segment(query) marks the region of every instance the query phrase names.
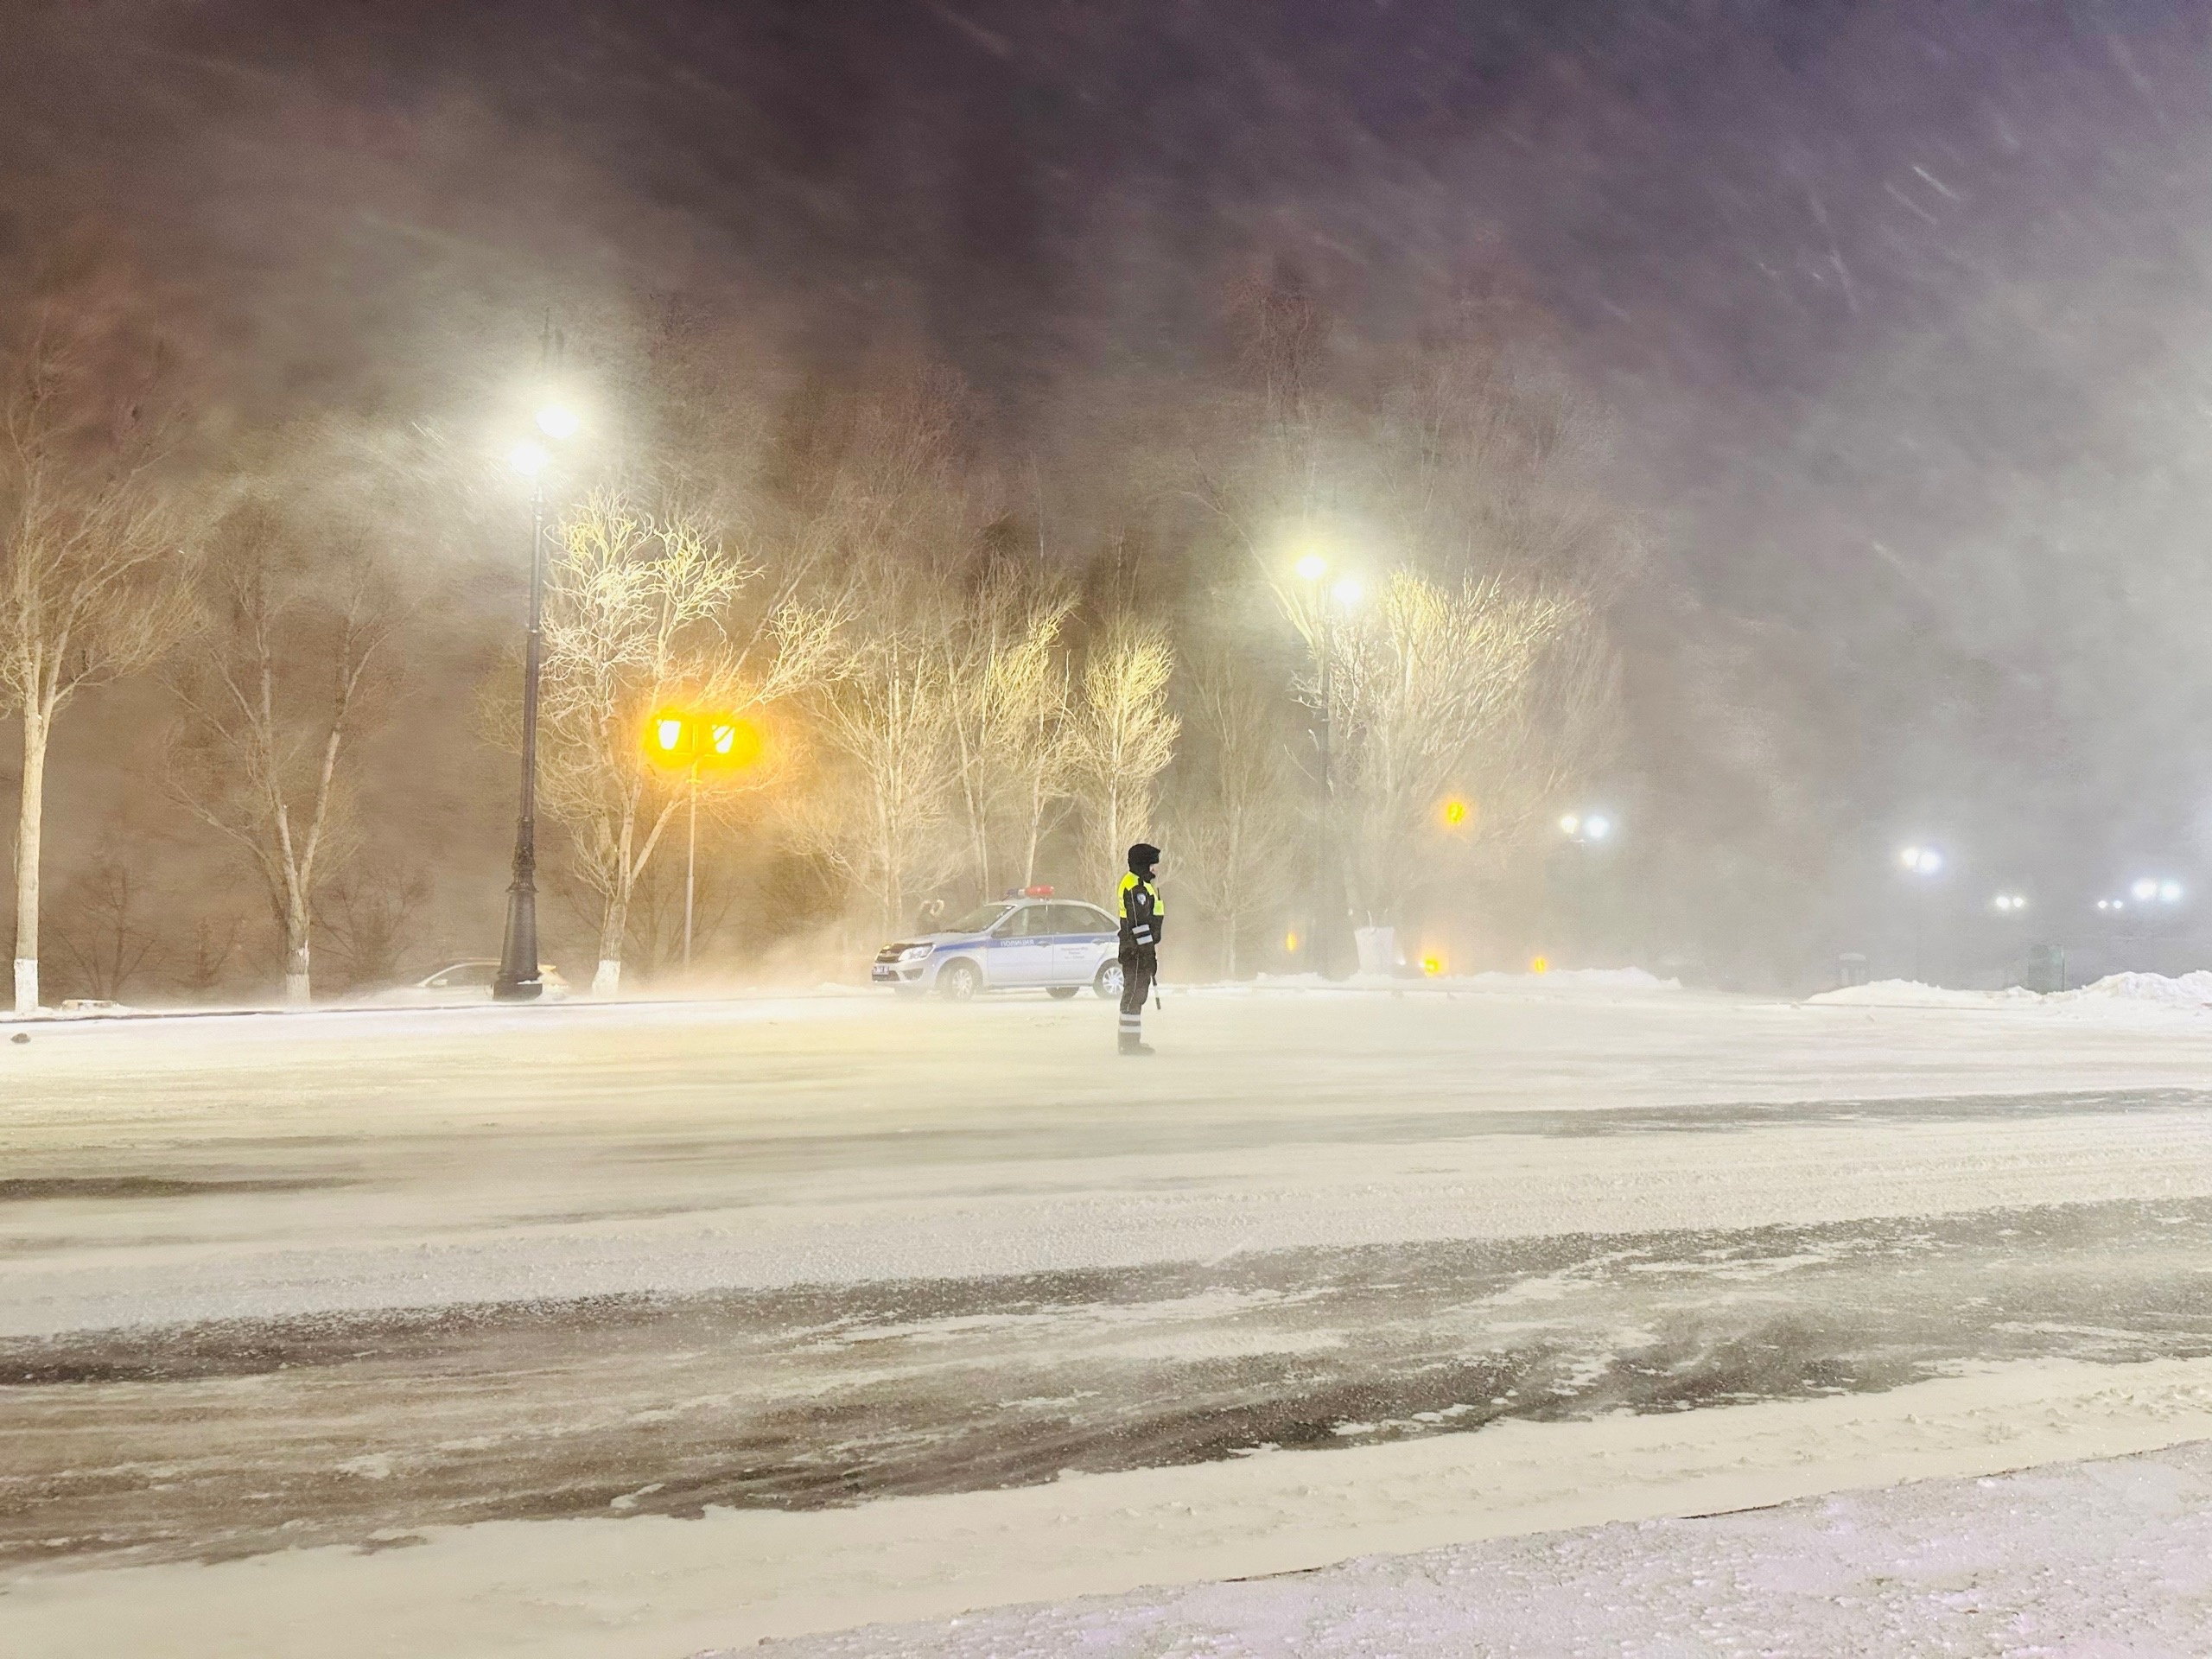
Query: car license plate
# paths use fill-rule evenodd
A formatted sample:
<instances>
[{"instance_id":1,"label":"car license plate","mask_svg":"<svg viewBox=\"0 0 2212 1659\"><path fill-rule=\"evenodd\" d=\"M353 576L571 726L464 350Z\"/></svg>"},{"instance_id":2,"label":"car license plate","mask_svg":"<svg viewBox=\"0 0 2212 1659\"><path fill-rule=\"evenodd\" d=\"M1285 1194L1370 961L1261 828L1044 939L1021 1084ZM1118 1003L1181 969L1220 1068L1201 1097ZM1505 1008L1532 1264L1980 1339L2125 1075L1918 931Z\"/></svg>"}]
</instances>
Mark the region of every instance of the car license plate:
<instances>
[{"instance_id":1,"label":"car license plate","mask_svg":"<svg viewBox=\"0 0 2212 1659\"><path fill-rule=\"evenodd\" d=\"M889 981L896 978L896 970L894 967L884 964L874 964L872 969L872 979L877 981Z\"/></svg>"}]
</instances>

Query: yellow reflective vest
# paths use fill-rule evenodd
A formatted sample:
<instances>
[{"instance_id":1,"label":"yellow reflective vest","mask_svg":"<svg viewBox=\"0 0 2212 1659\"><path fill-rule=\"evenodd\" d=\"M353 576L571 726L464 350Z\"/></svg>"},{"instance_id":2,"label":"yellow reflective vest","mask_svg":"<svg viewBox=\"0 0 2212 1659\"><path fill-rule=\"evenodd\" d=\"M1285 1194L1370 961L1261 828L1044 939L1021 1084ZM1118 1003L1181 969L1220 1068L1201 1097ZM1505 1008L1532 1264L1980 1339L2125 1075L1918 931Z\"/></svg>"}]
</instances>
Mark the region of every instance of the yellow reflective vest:
<instances>
[{"instance_id":1,"label":"yellow reflective vest","mask_svg":"<svg viewBox=\"0 0 2212 1659\"><path fill-rule=\"evenodd\" d=\"M1120 944L1124 947L1155 946L1162 937L1164 912L1158 889L1152 882L1132 873L1123 874L1119 889Z\"/></svg>"}]
</instances>

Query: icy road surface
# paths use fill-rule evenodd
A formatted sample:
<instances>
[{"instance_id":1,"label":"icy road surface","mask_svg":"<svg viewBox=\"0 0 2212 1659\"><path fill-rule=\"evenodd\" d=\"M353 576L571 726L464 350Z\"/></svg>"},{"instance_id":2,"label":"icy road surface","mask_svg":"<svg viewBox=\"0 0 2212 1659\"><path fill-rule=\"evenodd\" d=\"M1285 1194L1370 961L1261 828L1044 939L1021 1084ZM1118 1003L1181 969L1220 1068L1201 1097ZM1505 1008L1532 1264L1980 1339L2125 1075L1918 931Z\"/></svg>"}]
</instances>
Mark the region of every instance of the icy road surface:
<instances>
[{"instance_id":1,"label":"icy road surface","mask_svg":"<svg viewBox=\"0 0 2212 1659\"><path fill-rule=\"evenodd\" d=\"M374 1653L435 1631L432 1652L655 1655L983 1603L1257 1570L1712 1502L1715 1479L1763 1497L2164 1444L2212 1431L2212 1018L2180 1012L1800 1007L1671 992L1173 994L1148 1024L1158 1059L1117 1062L1103 1005L1014 1001L950 1010L856 998L38 1025L0 1063L0 1648L57 1655L159 1639L174 1654L297 1651L287 1597L328 1611L311 1621L320 1652ZM1039 1540L1029 1493L1068 1527L1024 1578L1020 1541L996 1547L996 1575L931 1541L955 1531ZM1175 1521L1243 1504L1249 1522L1174 1541ZM1170 1517L1119 1545L1084 1516Z\"/></svg>"}]
</instances>

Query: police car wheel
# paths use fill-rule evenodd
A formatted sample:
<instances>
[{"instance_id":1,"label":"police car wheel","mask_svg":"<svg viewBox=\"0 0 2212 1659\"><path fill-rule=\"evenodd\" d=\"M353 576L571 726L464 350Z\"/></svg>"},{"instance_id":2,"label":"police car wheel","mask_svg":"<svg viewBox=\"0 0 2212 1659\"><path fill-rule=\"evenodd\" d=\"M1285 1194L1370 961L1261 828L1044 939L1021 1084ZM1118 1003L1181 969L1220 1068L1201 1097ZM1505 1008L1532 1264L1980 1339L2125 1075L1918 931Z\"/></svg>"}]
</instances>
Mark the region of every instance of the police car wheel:
<instances>
[{"instance_id":1,"label":"police car wheel","mask_svg":"<svg viewBox=\"0 0 2212 1659\"><path fill-rule=\"evenodd\" d=\"M1101 967L1094 978L1093 989L1101 999L1119 1000L1123 988L1123 972L1118 961L1109 963Z\"/></svg>"},{"instance_id":2,"label":"police car wheel","mask_svg":"<svg viewBox=\"0 0 2212 1659\"><path fill-rule=\"evenodd\" d=\"M1073 986L1054 986L1048 988L1048 995L1056 1000L1065 1000L1073 997L1080 988Z\"/></svg>"},{"instance_id":3,"label":"police car wheel","mask_svg":"<svg viewBox=\"0 0 2212 1659\"><path fill-rule=\"evenodd\" d=\"M941 995L950 1001L965 1001L973 999L982 988L981 975L974 964L960 960L947 965L938 975L938 988Z\"/></svg>"}]
</instances>

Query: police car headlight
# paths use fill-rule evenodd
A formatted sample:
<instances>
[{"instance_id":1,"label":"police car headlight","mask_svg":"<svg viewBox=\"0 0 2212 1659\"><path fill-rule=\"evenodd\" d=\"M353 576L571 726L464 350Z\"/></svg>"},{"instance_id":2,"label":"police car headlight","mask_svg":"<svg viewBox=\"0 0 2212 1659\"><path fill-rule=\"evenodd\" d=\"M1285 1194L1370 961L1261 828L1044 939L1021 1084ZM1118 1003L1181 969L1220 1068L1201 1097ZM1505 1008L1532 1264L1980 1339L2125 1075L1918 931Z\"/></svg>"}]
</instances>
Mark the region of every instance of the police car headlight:
<instances>
[{"instance_id":1,"label":"police car headlight","mask_svg":"<svg viewBox=\"0 0 2212 1659\"><path fill-rule=\"evenodd\" d=\"M902 963L918 961L928 957L935 947L928 944L918 944L907 947L900 951L897 960Z\"/></svg>"}]
</instances>

